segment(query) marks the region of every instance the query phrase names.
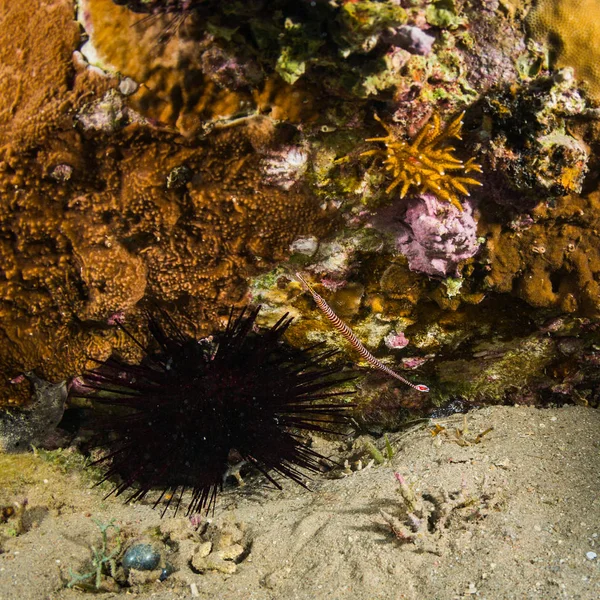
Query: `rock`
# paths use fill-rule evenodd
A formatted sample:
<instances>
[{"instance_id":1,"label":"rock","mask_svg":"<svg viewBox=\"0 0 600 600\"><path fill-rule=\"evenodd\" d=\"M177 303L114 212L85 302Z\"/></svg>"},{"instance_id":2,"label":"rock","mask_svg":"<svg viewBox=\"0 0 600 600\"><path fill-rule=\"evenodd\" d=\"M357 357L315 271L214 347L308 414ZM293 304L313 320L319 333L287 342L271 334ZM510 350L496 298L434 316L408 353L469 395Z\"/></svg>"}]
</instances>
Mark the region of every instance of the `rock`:
<instances>
[{"instance_id":1,"label":"rock","mask_svg":"<svg viewBox=\"0 0 600 600\"><path fill-rule=\"evenodd\" d=\"M235 561L244 553L245 549L241 544L233 544L228 546L223 549L219 550L215 553L218 557L224 560L231 560Z\"/></svg>"},{"instance_id":2,"label":"rock","mask_svg":"<svg viewBox=\"0 0 600 600\"><path fill-rule=\"evenodd\" d=\"M160 562L161 556L159 551L150 544L141 543L130 546L125 553L122 560L122 564L125 569L134 569L140 571L151 571L156 570ZM160 571L157 577L160 576Z\"/></svg>"},{"instance_id":3,"label":"rock","mask_svg":"<svg viewBox=\"0 0 600 600\"><path fill-rule=\"evenodd\" d=\"M29 451L32 446L39 446L52 435L63 416L67 394L66 382L61 382L57 384L51 383L39 378L34 373L26 373L25 375L33 387L34 403L29 409L18 409L13 412L0 412L0 450L7 453L16 453Z\"/></svg>"}]
</instances>

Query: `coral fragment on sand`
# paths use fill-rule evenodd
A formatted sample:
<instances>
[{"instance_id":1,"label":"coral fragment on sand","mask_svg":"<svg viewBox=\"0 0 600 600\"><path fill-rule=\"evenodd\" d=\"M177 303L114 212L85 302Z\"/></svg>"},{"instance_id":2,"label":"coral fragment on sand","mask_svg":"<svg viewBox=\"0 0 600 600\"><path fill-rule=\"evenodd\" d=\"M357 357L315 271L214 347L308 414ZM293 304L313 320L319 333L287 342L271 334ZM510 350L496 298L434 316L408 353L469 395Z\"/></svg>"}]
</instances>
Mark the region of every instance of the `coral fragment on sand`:
<instances>
[{"instance_id":1,"label":"coral fragment on sand","mask_svg":"<svg viewBox=\"0 0 600 600\"><path fill-rule=\"evenodd\" d=\"M398 484L403 506L401 515L394 515L380 509L380 515L391 530L398 542L404 545L411 545L416 552L442 555L440 542L445 532L449 529L454 515L460 515L464 521L484 518L501 503L501 498L499 494L482 493L477 495L468 494L466 484L463 480L460 490L450 493L442 488L435 492L418 494L400 473L394 473Z\"/></svg>"},{"instance_id":2,"label":"coral fragment on sand","mask_svg":"<svg viewBox=\"0 0 600 600\"><path fill-rule=\"evenodd\" d=\"M391 171L394 181L385 189L388 194L400 185L400 197L404 198L411 187L417 188L420 193L429 192L441 200L448 201L462 211L462 206L459 200L459 195L470 196L467 186L482 184L478 181L465 175L471 172L481 172L481 167L471 158L465 162L454 156L454 147L447 145L451 138L461 139L461 135L463 112L443 128L439 115L434 114L425 124L413 140L407 141L401 138L397 132L375 115L375 119L381 123L388 133L385 137L367 138L367 142L382 142L386 147L364 151L360 156L373 156L377 159L382 159L386 171Z\"/></svg>"}]
</instances>

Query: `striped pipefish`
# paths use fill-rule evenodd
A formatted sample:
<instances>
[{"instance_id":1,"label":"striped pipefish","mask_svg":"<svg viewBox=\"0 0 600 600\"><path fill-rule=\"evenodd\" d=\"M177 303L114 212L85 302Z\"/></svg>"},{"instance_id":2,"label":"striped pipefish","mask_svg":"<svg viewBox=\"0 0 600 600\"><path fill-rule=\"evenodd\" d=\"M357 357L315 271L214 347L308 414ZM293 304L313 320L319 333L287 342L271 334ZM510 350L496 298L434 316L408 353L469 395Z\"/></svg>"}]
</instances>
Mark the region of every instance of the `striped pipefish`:
<instances>
[{"instance_id":1,"label":"striped pipefish","mask_svg":"<svg viewBox=\"0 0 600 600\"><path fill-rule=\"evenodd\" d=\"M342 336L347 339L350 343L365 360L373 367L400 381L414 389L421 392L429 392L429 388L423 384L414 384L403 377L388 367L370 353L367 349L352 331L349 326L338 317L327 303L313 288L300 273L295 273L297 278L311 294L316 304L335 328L339 331Z\"/></svg>"}]
</instances>

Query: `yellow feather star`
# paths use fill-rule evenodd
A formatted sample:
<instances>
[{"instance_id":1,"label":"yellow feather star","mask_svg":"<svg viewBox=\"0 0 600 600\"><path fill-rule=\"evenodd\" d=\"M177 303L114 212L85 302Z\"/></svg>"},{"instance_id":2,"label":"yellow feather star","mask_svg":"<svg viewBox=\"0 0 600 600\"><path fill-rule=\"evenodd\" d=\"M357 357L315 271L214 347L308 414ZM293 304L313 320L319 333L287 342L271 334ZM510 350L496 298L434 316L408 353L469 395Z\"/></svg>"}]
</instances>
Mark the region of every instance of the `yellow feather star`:
<instances>
[{"instance_id":1,"label":"yellow feather star","mask_svg":"<svg viewBox=\"0 0 600 600\"><path fill-rule=\"evenodd\" d=\"M435 115L428 120L413 140L405 141L375 114L375 118L386 130L389 136L366 139L367 142L383 142L385 147L362 152L360 156L372 156L383 159L386 171L391 171L394 179L386 189L387 194L400 185L400 197L404 198L411 186L418 188L420 192L429 192L441 200L448 201L462 211L459 195L469 196L467 185L482 185L479 181L465 175L471 172L482 172L481 167L472 158L465 162L458 159L453 155L455 148L447 144L451 138L462 139L461 135L463 112L443 128L439 116ZM344 162L349 160L345 157L335 162Z\"/></svg>"}]
</instances>

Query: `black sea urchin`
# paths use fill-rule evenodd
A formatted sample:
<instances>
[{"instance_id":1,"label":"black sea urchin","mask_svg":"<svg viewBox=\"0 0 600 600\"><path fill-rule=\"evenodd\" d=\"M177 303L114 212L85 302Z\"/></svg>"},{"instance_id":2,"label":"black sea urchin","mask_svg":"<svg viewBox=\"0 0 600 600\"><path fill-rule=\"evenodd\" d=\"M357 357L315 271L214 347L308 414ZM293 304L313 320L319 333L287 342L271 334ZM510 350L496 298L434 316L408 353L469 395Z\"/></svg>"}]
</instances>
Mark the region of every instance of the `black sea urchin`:
<instances>
[{"instance_id":1,"label":"black sea urchin","mask_svg":"<svg viewBox=\"0 0 600 600\"><path fill-rule=\"evenodd\" d=\"M187 514L213 507L232 453L236 453L260 471L277 487L273 474L278 473L305 487L303 470L316 472L323 457L306 445L297 431L329 432L331 424L347 422L350 404L335 400L342 392L331 391L332 386L351 378L329 377L340 371L339 367L321 365L334 352L315 354L313 350L298 350L285 345L280 338L293 320L285 315L273 327L262 332L254 331L258 308L234 318L233 313L224 332L215 335L210 343L200 342L183 334L165 313L160 313L166 324L163 329L155 316L149 316L149 328L158 349L143 348L145 355L140 365L131 365L114 356L84 377L85 393L79 394L115 408L116 414L102 419L102 428L117 438L110 444L108 453L97 462L108 465L104 480L117 475L121 479L111 493L119 494L134 487L129 500L140 500L153 488L163 489L155 506L167 495L167 509L173 497L179 508L185 490L192 491Z\"/></svg>"}]
</instances>

